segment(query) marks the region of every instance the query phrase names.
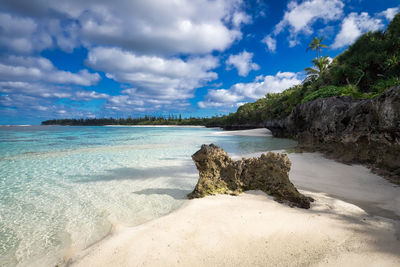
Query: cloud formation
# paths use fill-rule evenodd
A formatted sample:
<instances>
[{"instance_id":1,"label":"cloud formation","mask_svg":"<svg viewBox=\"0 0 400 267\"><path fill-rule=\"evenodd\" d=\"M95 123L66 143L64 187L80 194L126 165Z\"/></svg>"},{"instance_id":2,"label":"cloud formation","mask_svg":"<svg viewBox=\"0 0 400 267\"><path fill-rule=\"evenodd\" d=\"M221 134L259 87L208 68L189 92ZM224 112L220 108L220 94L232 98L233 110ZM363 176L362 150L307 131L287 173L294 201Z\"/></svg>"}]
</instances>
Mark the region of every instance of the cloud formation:
<instances>
[{"instance_id":1,"label":"cloud formation","mask_svg":"<svg viewBox=\"0 0 400 267\"><path fill-rule=\"evenodd\" d=\"M244 11L242 0L184 0L180 1L170 0L129 1L121 0L112 1L104 0L97 1L91 0L86 1L72 0L63 2L46 0L17 2L13 0L4 0L1 5L0 20L0 93L7 94L1 97L8 107L17 96L24 95L35 98L38 103L49 106L52 99L65 99L69 101L81 101L104 100L104 109L118 111L140 111L161 109L165 107L184 108L188 106L188 99L194 97L194 91L208 82L217 79L218 75L212 70L219 65L218 58L210 55L216 51L223 51L242 38L241 27L252 22L252 18ZM105 73L106 77L120 83L120 91L113 95L102 93L87 87L96 85L101 79L100 75L84 69L74 72L57 69L50 60L39 55L42 51L48 49L60 49L68 53L83 45L88 51L86 65L91 69ZM69 115L69 107L63 107L64 113L58 113ZM250 68L257 68L257 64L249 63ZM19 105L21 101L15 101L15 108Z\"/></svg>"},{"instance_id":2,"label":"cloud formation","mask_svg":"<svg viewBox=\"0 0 400 267\"><path fill-rule=\"evenodd\" d=\"M138 55L118 48L97 47L89 52L87 63L91 68L105 72L107 77L122 83L127 83L136 88L135 95L142 98L165 99L185 99L191 97L194 89L208 82L217 78L217 73L210 71L218 65L218 61L215 57L209 56L188 58L186 61L179 58L165 58L157 56Z\"/></svg>"},{"instance_id":3,"label":"cloud formation","mask_svg":"<svg viewBox=\"0 0 400 267\"><path fill-rule=\"evenodd\" d=\"M34 51L39 51L43 49L51 47L53 42L50 35L45 32L40 30L37 23L33 19L19 16L11 15L6 13L0 12L0 49L13 52L19 53L23 53L27 54Z\"/></svg>"},{"instance_id":4,"label":"cloud formation","mask_svg":"<svg viewBox=\"0 0 400 267\"><path fill-rule=\"evenodd\" d=\"M226 64L228 69L233 66L234 67L238 70L238 74L241 76L247 76L250 71L253 70L257 70L260 68L257 64L252 62L252 59L254 55L253 53L250 53L244 50L243 52L236 55L230 55L228 59L226 60Z\"/></svg>"},{"instance_id":5,"label":"cloud formation","mask_svg":"<svg viewBox=\"0 0 400 267\"><path fill-rule=\"evenodd\" d=\"M388 20L392 20L397 13L400 12L400 7L395 7L393 8L389 8L385 10L378 14L379 15L383 16Z\"/></svg>"},{"instance_id":6,"label":"cloud formation","mask_svg":"<svg viewBox=\"0 0 400 267\"><path fill-rule=\"evenodd\" d=\"M208 94L205 96L205 100L198 103L199 108L231 107L241 105L245 101L254 100L263 97L269 93L279 93L292 86L301 83L300 74L291 72L279 72L275 75L258 76L253 82L247 83L236 83L228 89L224 89L208 90Z\"/></svg>"},{"instance_id":7,"label":"cloud formation","mask_svg":"<svg viewBox=\"0 0 400 267\"><path fill-rule=\"evenodd\" d=\"M63 2L55 1L24 1L23 5L13 0L4 0L2 4L11 10L35 18L37 22L30 19L23 21L15 21L9 24L29 24L28 30L32 32L39 27L46 28L56 39L58 45L67 49L71 49L78 44L77 35L85 46L89 47L93 44L115 46L142 53L170 54L185 53L208 53L215 50L222 51L231 45L233 41L241 38L240 26L251 21L250 17L240 9L241 0L217 0L213 1L201 0L194 1L188 0L177 1L169 0L128 1L120 0L87 1L73 0Z\"/></svg>"},{"instance_id":8,"label":"cloud formation","mask_svg":"<svg viewBox=\"0 0 400 267\"><path fill-rule=\"evenodd\" d=\"M84 69L76 73L58 70L48 59L41 57L8 56L0 58L0 81L5 82L14 82L18 83L29 82L43 82L57 84L67 84L87 86L96 84L100 79L99 73L90 73L88 70Z\"/></svg>"},{"instance_id":9,"label":"cloud formation","mask_svg":"<svg viewBox=\"0 0 400 267\"><path fill-rule=\"evenodd\" d=\"M274 38L270 36L272 35L269 35L265 36L263 40L261 41L266 44L269 51L273 53L277 52L276 51L276 39L274 39Z\"/></svg>"},{"instance_id":10,"label":"cloud formation","mask_svg":"<svg viewBox=\"0 0 400 267\"><path fill-rule=\"evenodd\" d=\"M338 20L343 16L344 12L343 13L344 4L342 0L307 0L300 3L300 4L294 1L289 2L283 18L274 28L273 35L278 35L286 29L289 31L289 45L292 47L298 44L297 35L301 33L304 34L309 35L313 33L312 25L318 20L322 20L325 24L331 21Z\"/></svg>"},{"instance_id":11,"label":"cloud formation","mask_svg":"<svg viewBox=\"0 0 400 267\"><path fill-rule=\"evenodd\" d=\"M342 21L341 28L339 32L336 36L333 45L332 43L332 48L341 48L352 43L363 33L369 31L375 31L380 29L384 27L381 19L375 18L370 17L368 13L364 12L360 14L355 13L351 13Z\"/></svg>"},{"instance_id":12,"label":"cloud formation","mask_svg":"<svg viewBox=\"0 0 400 267\"><path fill-rule=\"evenodd\" d=\"M99 73L92 73L85 69L75 72L59 70L54 66L50 60L39 56L19 56L12 55L0 57L0 102L1 112L6 116L17 112L29 114L45 114L54 116L62 114L59 110L69 110L68 115L75 114L87 114L85 113L80 113L76 110L54 103L60 99L67 99L81 101L89 101L95 99L106 99L108 95L82 89L81 87L96 85L100 79Z\"/></svg>"},{"instance_id":13,"label":"cloud formation","mask_svg":"<svg viewBox=\"0 0 400 267\"><path fill-rule=\"evenodd\" d=\"M90 50L86 64L94 69L105 72L107 77L123 84L128 84L130 88L122 90L122 95L111 97L107 103L106 108L117 110L128 110L130 106L133 111L139 106L143 109L145 105L149 110L173 105L174 107L186 106L185 100L193 97L195 89L204 85L208 82L216 79L219 75L211 70L218 66L218 59L211 56L206 56L190 57L185 60L178 58L166 58L159 56L138 55L132 52L126 51L119 48L99 47Z\"/></svg>"}]
</instances>

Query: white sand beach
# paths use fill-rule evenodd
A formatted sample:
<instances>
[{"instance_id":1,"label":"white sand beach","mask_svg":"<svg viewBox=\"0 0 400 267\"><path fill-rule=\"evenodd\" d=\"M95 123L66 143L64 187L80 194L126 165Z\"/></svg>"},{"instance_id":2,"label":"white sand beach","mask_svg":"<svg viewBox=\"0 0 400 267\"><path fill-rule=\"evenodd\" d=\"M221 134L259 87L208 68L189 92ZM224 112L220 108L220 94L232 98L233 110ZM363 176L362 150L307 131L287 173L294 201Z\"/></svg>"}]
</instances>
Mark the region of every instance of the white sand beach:
<instances>
[{"instance_id":1,"label":"white sand beach","mask_svg":"<svg viewBox=\"0 0 400 267\"><path fill-rule=\"evenodd\" d=\"M136 128L134 127L140 128L140 127L144 128L148 127L147 128L151 127L152 128L156 127L157 128L167 128L172 127L189 128L205 128L205 126L189 125L103 125L106 127L131 127Z\"/></svg>"},{"instance_id":2,"label":"white sand beach","mask_svg":"<svg viewBox=\"0 0 400 267\"><path fill-rule=\"evenodd\" d=\"M222 131L214 133L217 135L229 135L248 136L272 136L272 134L268 129L264 128L259 128L257 129L244 130L226 131Z\"/></svg>"},{"instance_id":3,"label":"white sand beach","mask_svg":"<svg viewBox=\"0 0 400 267\"><path fill-rule=\"evenodd\" d=\"M350 166L327 159L317 153L288 154L292 163L290 179L305 194L315 199L309 210L294 208L278 203L261 191L249 191L238 196L220 195L187 201L182 208L168 215L136 227L116 226L111 235L72 258L70 262L72 266L400 266L400 187L392 184L359 165Z\"/></svg>"}]
</instances>

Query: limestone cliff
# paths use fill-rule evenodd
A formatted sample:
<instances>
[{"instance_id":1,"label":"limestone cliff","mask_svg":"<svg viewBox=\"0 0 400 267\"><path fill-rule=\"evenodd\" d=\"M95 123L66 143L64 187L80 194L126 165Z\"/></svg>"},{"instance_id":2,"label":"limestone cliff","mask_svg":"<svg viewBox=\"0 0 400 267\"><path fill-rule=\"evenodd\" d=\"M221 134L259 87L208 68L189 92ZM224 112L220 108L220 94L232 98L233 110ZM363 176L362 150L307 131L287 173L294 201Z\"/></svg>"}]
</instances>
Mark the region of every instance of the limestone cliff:
<instances>
[{"instance_id":1,"label":"limestone cliff","mask_svg":"<svg viewBox=\"0 0 400 267\"><path fill-rule=\"evenodd\" d=\"M349 96L323 98L297 105L286 119L266 121L266 128L270 129L274 136L281 137L290 137L299 141L300 148L308 150L316 150L326 152L337 157L341 160L347 162L355 162L367 164L384 174L393 181L400 182L400 86L386 90L381 96L371 99L353 99Z\"/></svg>"},{"instance_id":2,"label":"limestone cliff","mask_svg":"<svg viewBox=\"0 0 400 267\"><path fill-rule=\"evenodd\" d=\"M233 161L223 149L211 144L210 146L202 145L201 149L195 153L192 157L199 172L199 180L193 192L189 194L189 198L198 198L219 193L224 194L236 194L248 190L261 190L270 195L275 197L275 199L281 202L287 202L289 205L304 208L309 208L311 199L299 193L289 179L288 173L291 167L291 163L286 154L282 154L270 152L267 154L263 154L258 158L243 159L238 161Z\"/></svg>"}]
</instances>

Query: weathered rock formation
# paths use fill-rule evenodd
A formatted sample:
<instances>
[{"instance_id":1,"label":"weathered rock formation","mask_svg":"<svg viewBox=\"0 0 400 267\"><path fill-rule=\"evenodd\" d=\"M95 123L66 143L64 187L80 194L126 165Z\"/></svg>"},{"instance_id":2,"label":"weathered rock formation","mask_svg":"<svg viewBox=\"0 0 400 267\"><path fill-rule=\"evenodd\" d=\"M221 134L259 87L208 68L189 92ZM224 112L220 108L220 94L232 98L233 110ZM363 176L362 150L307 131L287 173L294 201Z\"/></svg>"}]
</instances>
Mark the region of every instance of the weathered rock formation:
<instances>
[{"instance_id":1,"label":"weathered rock formation","mask_svg":"<svg viewBox=\"0 0 400 267\"><path fill-rule=\"evenodd\" d=\"M243 159L238 161L233 161L224 150L212 144L210 146L202 145L201 149L192 156L200 175L198 182L193 192L187 196L190 198L199 198L207 195L222 194L238 194L247 190L261 190L274 197L277 201L286 202L290 205L309 209L312 199L299 193L289 179L288 173L291 167L291 163L286 154L282 154L270 152L267 154L263 154L258 158Z\"/></svg>"},{"instance_id":2,"label":"weathered rock formation","mask_svg":"<svg viewBox=\"0 0 400 267\"><path fill-rule=\"evenodd\" d=\"M308 150L316 150L326 152L346 162L357 162L366 164L375 168L393 181L400 182L400 86L386 90L382 95L373 99L356 100L349 96L324 98L297 105L285 120L275 120L266 122L266 126L276 137L290 137L299 141L300 148Z\"/></svg>"}]
</instances>

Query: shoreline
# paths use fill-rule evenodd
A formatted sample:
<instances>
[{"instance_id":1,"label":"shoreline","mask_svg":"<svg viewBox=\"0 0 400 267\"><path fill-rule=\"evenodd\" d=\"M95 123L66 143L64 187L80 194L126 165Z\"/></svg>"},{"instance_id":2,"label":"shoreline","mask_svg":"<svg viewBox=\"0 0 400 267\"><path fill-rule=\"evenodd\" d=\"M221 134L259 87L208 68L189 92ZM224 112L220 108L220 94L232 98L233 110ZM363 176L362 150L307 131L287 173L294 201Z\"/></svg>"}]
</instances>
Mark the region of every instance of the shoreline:
<instances>
[{"instance_id":1,"label":"shoreline","mask_svg":"<svg viewBox=\"0 0 400 267\"><path fill-rule=\"evenodd\" d=\"M271 131L265 128L256 128L258 129L242 130L226 131L226 130L214 133L215 135L234 136L252 136L263 137L267 136L272 137L272 135Z\"/></svg>"},{"instance_id":2,"label":"shoreline","mask_svg":"<svg viewBox=\"0 0 400 267\"><path fill-rule=\"evenodd\" d=\"M390 259L381 258L388 253L372 246L362 246L366 242L381 242L380 236L386 236L387 244L383 244L386 251L388 244L400 251L400 188L394 185L360 165L349 166L323 157L321 153L292 153L288 156L293 163L289 178L302 192L316 199L310 210L302 210L277 203L262 192L246 192L236 197L220 195L187 201L179 208L171 213L159 218L137 226L129 227L118 225L103 239L72 257L70 262L72 266L142 265L147 266L164 265L183 266L190 263L199 266L211 264L227 265L248 263L258 255L249 256L261 243L250 244L244 249L248 253L242 257L229 259L221 250L229 250L233 240L227 237L237 234L233 229L220 236L227 224L232 223L237 227L245 227L245 229L253 229L252 222L228 222L219 221L215 223L210 221L210 206L214 206L222 214L227 212L226 217L231 216L229 202L235 202L238 207L247 206L241 212L243 218L255 216L252 212L260 208L269 219L264 222L267 227L270 223L271 216L277 220L285 218L294 212L297 232L307 232L307 239L313 239L313 232L306 231L309 223L317 219L316 226L326 230L326 235L332 238L331 233L338 232L353 245L331 256L328 251L337 249L341 244L333 242L328 250L317 250L320 246L324 247L324 241L320 240L313 245L306 244L308 241L296 236L296 240L317 255L325 255L316 262L305 262L306 258L290 257L291 263L308 264L323 263L328 265L347 264L349 259L356 264L382 264L393 266L400 264L400 256L392 255ZM218 236L218 240L213 240L220 245L213 247L221 252L213 254L204 250L205 243L209 244L209 239L214 237L204 233L200 234L199 230L213 233ZM288 229L280 228L274 235L283 235L275 245L284 244L292 239L287 234ZM263 129L227 132L225 134L258 136ZM199 245L205 254L210 253L213 262L201 262L204 258L201 253L194 252L189 247ZM278 249L275 256L268 254L263 260L279 259L276 264L286 260ZM346 224L353 223L356 230L348 231L342 221L337 218L346 218ZM193 226L194 221L203 219L203 225ZM239 244L245 242L249 236L236 240ZM262 239L263 235L251 234L252 238ZM367 249L356 257L360 247ZM242 156L258 156L261 152ZM299 224L296 220L306 221L308 224ZM249 207L261 202L262 206ZM258 225L255 229L265 231ZM152 251L156 254L149 254L145 251ZM279 248L285 252L286 246ZM360 234L367 231L370 235ZM181 234L190 233L190 237ZM269 242L268 238L262 242ZM296 254L296 250L289 252Z\"/></svg>"},{"instance_id":3,"label":"shoreline","mask_svg":"<svg viewBox=\"0 0 400 267\"><path fill-rule=\"evenodd\" d=\"M156 127L161 128L172 127L176 127L193 128L206 128L205 126L197 125L103 125L101 126L108 127Z\"/></svg>"}]
</instances>

